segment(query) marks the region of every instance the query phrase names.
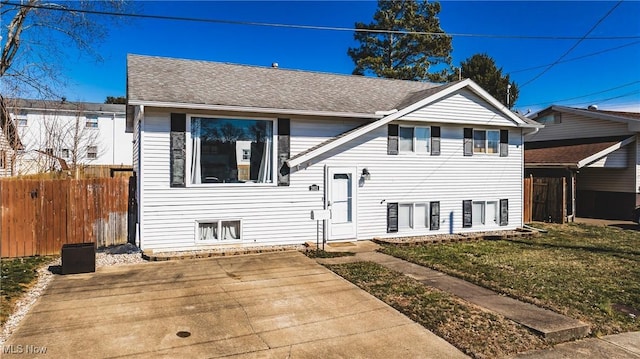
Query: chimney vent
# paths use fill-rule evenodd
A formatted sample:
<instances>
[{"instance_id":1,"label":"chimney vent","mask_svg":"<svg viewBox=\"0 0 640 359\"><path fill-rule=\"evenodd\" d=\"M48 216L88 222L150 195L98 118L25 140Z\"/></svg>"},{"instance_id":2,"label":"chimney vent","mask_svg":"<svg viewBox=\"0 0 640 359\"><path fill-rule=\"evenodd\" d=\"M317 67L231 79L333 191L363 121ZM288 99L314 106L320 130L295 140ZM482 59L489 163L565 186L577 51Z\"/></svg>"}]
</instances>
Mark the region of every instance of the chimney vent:
<instances>
[{"instance_id":1,"label":"chimney vent","mask_svg":"<svg viewBox=\"0 0 640 359\"><path fill-rule=\"evenodd\" d=\"M278 68L278 66L279 66L277 62L273 62L271 65L272 68Z\"/></svg>"},{"instance_id":2,"label":"chimney vent","mask_svg":"<svg viewBox=\"0 0 640 359\"><path fill-rule=\"evenodd\" d=\"M589 105L587 109L590 110L594 111L598 110L598 106L594 104L590 105Z\"/></svg>"}]
</instances>

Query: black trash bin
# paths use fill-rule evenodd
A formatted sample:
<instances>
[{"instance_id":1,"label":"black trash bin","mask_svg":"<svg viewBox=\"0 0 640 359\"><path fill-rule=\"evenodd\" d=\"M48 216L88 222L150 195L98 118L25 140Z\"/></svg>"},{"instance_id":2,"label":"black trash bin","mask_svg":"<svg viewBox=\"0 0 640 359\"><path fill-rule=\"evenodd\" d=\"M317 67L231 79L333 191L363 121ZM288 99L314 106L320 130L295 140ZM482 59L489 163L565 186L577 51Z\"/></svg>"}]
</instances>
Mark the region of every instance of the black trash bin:
<instances>
[{"instance_id":1,"label":"black trash bin","mask_svg":"<svg viewBox=\"0 0 640 359\"><path fill-rule=\"evenodd\" d=\"M95 264L96 250L95 243L75 243L73 244L63 244L61 251L62 266L61 273L64 274L73 274L95 272Z\"/></svg>"}]
</instances>

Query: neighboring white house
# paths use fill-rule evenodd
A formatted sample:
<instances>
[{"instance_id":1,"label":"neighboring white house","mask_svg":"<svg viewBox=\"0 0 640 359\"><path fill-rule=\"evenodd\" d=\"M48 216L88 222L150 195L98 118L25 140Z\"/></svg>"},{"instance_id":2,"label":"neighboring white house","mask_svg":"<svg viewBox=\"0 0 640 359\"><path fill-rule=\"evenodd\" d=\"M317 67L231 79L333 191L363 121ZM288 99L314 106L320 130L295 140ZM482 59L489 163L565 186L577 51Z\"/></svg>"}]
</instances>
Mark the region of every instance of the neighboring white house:
<instances>
[{"instance_id":1,"label":"neighboring white house","mask_svg":"<svg viewBox=\"0 0 640 359\"><path fill-rule=\"evenodd\" d=\"M125 132L125 105L90 103L77 103L21 99L8 100L8 109L23 147L17 154L14 169L14 175L32 174L61 168L62 160L71 167L75 164L84 166L89 165L132 165L132 134Z\"/></svg>"},{"instance_id":2,"label":"neighboring white house","mask_svg":"<svg viewBox=\"0 0 640 359\"><path fill-rule=\"evenodd\" d=\"M517 229L522 223L523 134L540 126L512 113L470 79L444 85L428 83L320 73L209 62L128 55L128 105L127 128L134 133L134 170L138 175L139 243L143 250L190 250L222 245L295 244L316 240L316 221L310 218L312 210L319 219L330 212L332 217L323 223L323 237L329 241ZM240 154L246 152L249 163L249 176L240 177Z\"/></svg>"},{"instance_id":3,"label":"neighboring white house","mask_svg":"<svg viewBox=\"0 0 640 359\"><path fill-rule=\"evenodd\" d=\"M526 145L525 158L526 174L541 177L567 177L567 216L573 216L617 219L631 219L634 208L640 204L640 160L638 138L640 130L640 113L597 110L597 108L583 109L553 105L531 116L533 120L545 125L540 131L525 137Z\"/></svg>"}]
</instances>

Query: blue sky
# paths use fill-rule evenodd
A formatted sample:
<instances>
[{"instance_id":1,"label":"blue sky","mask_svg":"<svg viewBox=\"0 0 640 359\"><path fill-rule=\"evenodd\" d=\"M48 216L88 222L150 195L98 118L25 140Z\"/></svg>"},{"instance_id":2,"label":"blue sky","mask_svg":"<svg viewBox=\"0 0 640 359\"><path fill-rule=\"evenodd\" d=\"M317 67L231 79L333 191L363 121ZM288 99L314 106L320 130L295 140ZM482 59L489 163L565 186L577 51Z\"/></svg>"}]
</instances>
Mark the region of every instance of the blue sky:
<instances>
[{"instance_id":1,"label":"blue sky","mask_svg":"<svg viewBox=\"0 0 640 359\"><path fill-rule=\"evenodd\" d=\"M130 19L123 25L111 28L109 36L98 48L105 60L99 63L70 54L66 67L70 82L66 97L71 100L101 102L108 96L125 95L127 53L267 66L276 61L283 68L350 74L354 66L346 50L357 45L351 31L330 31L144 19ZM636 37L626 39L584 40L566 56L565 60L605 51L601 54L555 65L540 77L521 88L515 108L523 112L539 110L553 104L581 107L596 103L602 109L640 112L640 1L624 1L590 33L591 37ZM493 2L441 1L440 25L446 33L530 36L556 36L583 37L617 2L573 1L567 2L545 1L499 1ZM261 1L255 2L241 1L153 2L136 2L137 13L170 16L352 28L357 21L370 22L378 4L373 1ZM453 36L453 54L454 66L476 53L488 53L520 86L540 74L546 68L526 69L552 63L577 43L577 39L551 40L512 38L463 37Z\"/></svg>"}]
</instances>

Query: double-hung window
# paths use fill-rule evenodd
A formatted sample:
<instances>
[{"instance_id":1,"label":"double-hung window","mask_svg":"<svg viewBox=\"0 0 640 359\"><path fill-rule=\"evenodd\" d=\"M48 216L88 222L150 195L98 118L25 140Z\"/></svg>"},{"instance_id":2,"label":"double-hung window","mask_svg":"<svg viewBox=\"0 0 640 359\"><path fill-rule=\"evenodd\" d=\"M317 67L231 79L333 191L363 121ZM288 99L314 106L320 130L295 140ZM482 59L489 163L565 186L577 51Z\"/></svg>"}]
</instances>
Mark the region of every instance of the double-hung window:
<instances>
[{"instance_id":1,"label":"double-hung window","mask_svg":"<svg viewBox=\"0 0 640 359\"><path fill-rule=\"evenodd\" d=\"M267 120L215 118L192 117L190 123L191 140L190 179L191 184L216 183L273 183L274 169L274 121Z\"/></svg>"},{"instance_id":2,"label":"double-hung window","mask_svg":"<svg viewBox=\"0 0 640 359\"><path fill-rule=\"evenodd\" d=\"M412 229L423 228L428 228L428 212L426 203L400 203L398 206L398 226L400 231L404 231Z\"/></svg>"},{"instance_id":3,"label":"double-hung window","mask_svg":"<svg viewBox=\"0 0 640 359\"><path fill-rule=\"evenodd\" d=\"M17 126L22 127L24 127L28 125L28 117L25 115L18 115L16 118Z\"/></svg>"},{"instance_id":4,"label":"double-hung window","mask_svg":"<svg viewBox=\"0 0 640 359\"><path fill-rule=\"evenodd\" d=\"M86 117L86 121L85 126L88 128L98 128L98 119L97 115L90 115Z\"/></svg>"},{"instance_id":5,"label":"double-hung window","mask_svg":"<svg viewBox=\"0 0 640 359\"><path fill-rule=\"evenodd\" d=\"M499 154L500 135L500 131L496 130L473 130L473 150L474 154L484 153L489 154Z\"/></svg>"},{"instance_id":6,"label":"double-hung window","mask_svg":"<svg viewBox=\"0 0 640 359\"><path fill-rule=\"evenodd\" d=\"M434 201L432 202L406 203L401 203L393 202L387 203L387 232L390 233L423 229L427 228L430 230L439 230L440 222L440 202Z\"/></svg>"},{"instance_id":7,"label":"double-hung window","mask_svg":"<svg viewBox=\"0 0 640 359\"><path fill-rule=\"evenodd\" d=\"M87 159L96 159L97 157L98 151L98 147L96 146L88 146L87 149Z\"/></svg>"},{"instance_id":8,"label":"double-hung window","mask_svg":"<svg viewBox=\"0 0 640 359\"><path fill-rule=\"evenodd\" d=\"M400 152L430 153L430 142L431 132L429 127L408 127L400 126L399 131L399 148Z\"/></svg>"},{"instance_id":9,"label":"double-hung window","mask_svg":"<svg viewBox=\"0 0 640 359\"><path fill-rule=\"evenodd\" d=\"M473 226L485 226L489 225L492 226L498 224L498 220L497 201L474 201L472 205L472 222Z\"/></svg>"}]
</instances>

